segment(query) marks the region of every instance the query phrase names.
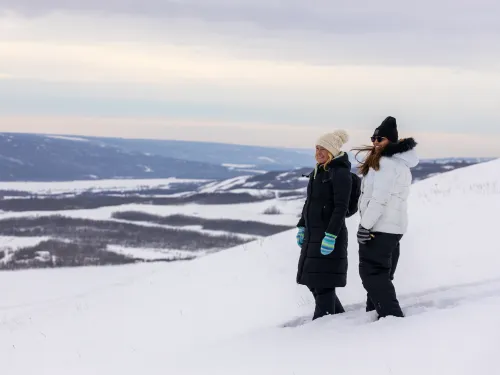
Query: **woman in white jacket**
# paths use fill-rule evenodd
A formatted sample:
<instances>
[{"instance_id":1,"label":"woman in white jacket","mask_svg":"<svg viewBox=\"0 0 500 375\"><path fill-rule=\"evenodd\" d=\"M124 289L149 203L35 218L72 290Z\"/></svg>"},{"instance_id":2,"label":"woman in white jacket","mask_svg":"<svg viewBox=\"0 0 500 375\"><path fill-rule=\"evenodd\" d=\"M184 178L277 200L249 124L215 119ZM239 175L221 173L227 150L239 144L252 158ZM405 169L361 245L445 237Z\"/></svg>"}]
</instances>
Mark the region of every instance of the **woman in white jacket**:
<instances>
[{"instance_id":1,"label":"woman in white jacket","mask_svg":"<svg viewBox=\"0 0 500 375\"><path fill-rule=\"evenodd\" d=\"M404 316L396 296L396 292L392 282L400 253L400 240L406 232L408 226L407 201L412 180L412 175L410 169L418 165L419 160L414 149L417 144L413 138L398 140L398 132L395 118L388 116L375 131L371 139L374 146L357 150L369 152L367 156L360 166L360 172L364 177L362 182L359 209L361 220L358 232L359 252L360 261L359 270L363 285L367 293L367 311L377 310L379 317L394 316L400 317Z\"/></svg>"}]
</instances>

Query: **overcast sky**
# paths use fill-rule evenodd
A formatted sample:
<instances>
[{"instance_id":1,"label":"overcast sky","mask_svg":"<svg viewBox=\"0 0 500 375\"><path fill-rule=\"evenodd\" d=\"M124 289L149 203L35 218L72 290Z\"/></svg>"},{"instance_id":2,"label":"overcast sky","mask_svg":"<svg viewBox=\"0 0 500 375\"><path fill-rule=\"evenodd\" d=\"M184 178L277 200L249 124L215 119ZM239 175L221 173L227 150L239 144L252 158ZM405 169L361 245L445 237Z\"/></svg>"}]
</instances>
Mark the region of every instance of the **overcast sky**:
<instances>
[{"instance_id":1,"label":"overcast sky","mask_svg":"<svg viewBox=\"0 0 500 375\"><path fill-rule=\"evenodd\" d=\"M423 156L500 156L500 2L491 0L420 1L372 0L106 0L0 0L0 131L12 131L199 140L292 147L313 147L315 139L324 132L344 127L353 136L349 146L366 143L374 128L388 115L397 117L401 136L416 136Z\"/></svg>"}]
</instances>

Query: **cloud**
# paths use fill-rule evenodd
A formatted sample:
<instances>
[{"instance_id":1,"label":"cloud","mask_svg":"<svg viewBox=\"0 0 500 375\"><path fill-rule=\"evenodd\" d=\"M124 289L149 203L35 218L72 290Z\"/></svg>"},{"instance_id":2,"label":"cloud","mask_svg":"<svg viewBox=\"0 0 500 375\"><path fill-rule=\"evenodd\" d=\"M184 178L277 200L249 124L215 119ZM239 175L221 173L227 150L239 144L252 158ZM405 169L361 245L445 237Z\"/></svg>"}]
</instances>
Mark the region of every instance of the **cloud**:
<instances>
[{"instance_id":1,"label":"cloud","mask_svg":"<svg viewBox=\"0 0 500 375\"><path fill-rule=\"evenodd\" d=\"M8 10L0 21L0 38L10 41L32 39L82 40L86 42L124 42L172 44L202 49L209 48L227 56L250 59L293 60L317 64L382 65L430 65L466 67L478 66L500 68L500 52L495 47L500 37L500 24L496 22L500 14L500 5L484 0L477 2L457 2L451 7L443 6L439 1L419 3L411 6L405 3L386 0L381 2L366 1L353 3L345 1L286 1L158 1L89 1L81 2L21 0L3 8ZM26 19L11 10L30 12L37 16Z\"/></svg>"},{"instance_id":2,"label":"cloud","mask_svg":"<svg viewBox=\"0 0 500 375\"><path fill-rule=\"evenodd\" d=\"M200 122L213 125L219 121L240 130L209 133L220 140L263 137L241 131L241 124L271 126L276 137L284 126L296 127L285 132L298 135L281 140L290 144L306 142L301 128L309 125L314 140L316 128L346 127L364 133L387 114L395 115L409 132L439 133L478 133L494 137L500 132L500 115L496 98L500 97L500 29L498 22L500 5L493 1L456 1L451 5L440 1L411 3L390 0L353 2L317 0L310 3L304 0L253 0L105 1L0 1L0 116L69 116L74 133L100 128L82 125L83 118L110 117L152 117ZM160 136L184 136L180 125L178 130L165 133L154 127ZM143 131L139 121L130 121L130 133ZM38 125L51 128L46 120Z\"/></svg>"},{"instance_id":3,"label":"cloud","mask_svg":"<svg viewBox=\"0 0 500 375\"><path fill-rule=\"evenodd\" d=\"M149 17L198 19L210 22L243 22L255 24L267 29L314 30L330 33L398 32L411 30L424 31L496 31L500 30L495 14L500 10L500 5L495 0L461 0L453 2L424 0L411 3L394 0L380 0L376 2L365 0L353 2L345 0L211 0L109 0L104 2L99 0L88 0L81 2L58 0L17 0L0 3L0 8L18 10L27 14L38 15L58 11L66 11L79 12L83 11L104 12L110 14L122 14L143 15Z\"/></svg>"}]
</instances>

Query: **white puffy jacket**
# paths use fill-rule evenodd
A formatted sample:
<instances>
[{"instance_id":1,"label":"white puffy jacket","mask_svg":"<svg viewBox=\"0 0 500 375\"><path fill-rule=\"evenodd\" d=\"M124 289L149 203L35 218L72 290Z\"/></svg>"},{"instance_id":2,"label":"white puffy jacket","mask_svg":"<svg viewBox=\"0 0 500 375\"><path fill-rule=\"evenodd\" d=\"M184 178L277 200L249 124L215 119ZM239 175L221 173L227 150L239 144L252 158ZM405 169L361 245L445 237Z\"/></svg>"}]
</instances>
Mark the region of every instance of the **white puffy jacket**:
<instances>
[{"instance_id":1,"label":"white puffy jacket","mask_svg":"<svg viewBox=\"0 0 500 375\"><path fill-rule=\"evenodd\" d=\"M379 171L370 169L368 174L363 178L359 203L359 210L361 218L361 226L374 232L379 232L397 234L404 234L407 230L408 225L407 202L412 181L412 175L410 169L418 165L419 159L414 149L416 142L411 138L402 141L397 144L390 145L390 149L385 150L381 158Z\"/></svg>"}]
</instances>

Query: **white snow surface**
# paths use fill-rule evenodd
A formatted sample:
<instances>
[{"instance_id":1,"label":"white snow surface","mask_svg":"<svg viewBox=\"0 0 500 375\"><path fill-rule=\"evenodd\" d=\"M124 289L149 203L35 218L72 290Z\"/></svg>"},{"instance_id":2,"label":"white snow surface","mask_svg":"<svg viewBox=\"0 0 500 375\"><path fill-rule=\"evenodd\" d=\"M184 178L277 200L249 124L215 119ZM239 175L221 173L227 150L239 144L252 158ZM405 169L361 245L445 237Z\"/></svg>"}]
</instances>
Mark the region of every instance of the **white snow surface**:
<instances>
[{"instance_id":1,"label":"white snow surface","mask_svg":"<svg viewBox=\"0 0 500 375\"><path fill-rule=\"evenodd\" d=\"M265 170L253 169L234 169L235 171L249 173L260 174L264 174L269 172Z\"/></svg>"},{"instance_id":2,"label":"white snow surface","mask_svg":"<svg viewBox=\"0 0 500 375\"><path fill-rule=\"evenodd\" d=\"M169 178L164 179L119 179L97 180L84 180L56 182L0 182L0 190L25 191L27 192L51 194L71 192L75 192L92 191L96 192L104 190L108 190L127 191L143 189L162 188L168 189L171 184L204 182L208 180L185 179Z\"/></svg>"},{"instance_id":3,"label":"white snow surface","mask_svg":"<svg viewBox=\"0 0 500 375\"><path fill-rule=\"evenodd\" d=\"M195 252L189 251L175 250L152 248L139 248L127 247L115 245L108 245L106 250L112 252L128 256L129 257L134 257L146 260L169 260L188 259L205 255L206 253L205 251Z\"/></svg>"},{"instance_id":4,"label":"white snow surface","mask_svg":"<svg viewBox=\"0 0 500 375\"><path fill-rule=\"evenodd\" d=\"M253 164L239 164L223 163L222 166L232 169L236 168L239 169L245 169L254 168L257 166Z\"/></svg>"},{"instance_id":5,"label":"white snow surface","mask_svg":"<svg viewBox=\"0 0 500 375\"><path fill-rule=\"evenodd\" d=\"M5 236L0 236L0 250L9 249L14 250L19 249L25 247L35 246L42 242L50 239L50 237L27 237Z\"/></svg>"},{"instance_id":6,"label":"white snow surface","mask_svg":"<svg viewBox=\"0 0 500 375\"><path fill-rule=\"evenodd\" d=\"M62 140L66 140L78 142L89 142L89 140L84 138L77 137L63 136L46 136L46 138L58 139Z\"/></svg>"},{"instance_id":7,"label":"white snow surface","mask_svg":"<svg viewBox=\"0 0 500 375\"><path fill-rule=\"evenodd\" d=\"M269 157L261 156L259 157L258 158L258 159L266 162L272 163L276 163L276 160L273 159Z\"/></svg>"},{"instance_id":8,"label":"white snow surface","mask_svg":"<svg viewBox=\"0 0 500 375\"><path fill-rule=\"evenodd\" d=\"M191 261L114 267L24 271L0 273L0 346L2 373L15 375L34 374L96 374L176 374L242 374L246 375L371 374L437 375L494 374L498 372L497 357L500 347L500 244L493 235L498 229L497 215L500 210L500 160L459 170L414 184L409 202L411 218L409 231L402 241L401 257L394 283L406 317L377 320L374 314L364 312L365 293L357 273L356 216L348 220L350 247L348 285L337 292L347 310L346 314L309 321L314 307L312 297L306 288L294 283L299 252L294 230Z\"/></svg>"},{"instance_id":9,"label":"white snow surface","mask_svg":"<svg viewBox=\"0 0 500 375\"><path fill-rule=\"evenodd\" d=\"M157 205L129 204L117 206L103 207L95 209L84 209L57 211L0 212L0 219L19 217L60 215L73 218L84 218L96 220L110 220L113 212L138 211L150 214L165 216L179 214L198 217L208 219L226 219L256 221L272 224L281 225L289 225L294 226L298 221L298 215L303 205L303 200L295 200L273 199L260 202L247 203L228 205L208 205L194 204L161 206ZM277 207L282 214L278 215L268 215L264 214L265 210L273 206ZM139 224L139 222L133 222Z\"/></svg>"},{"instance_id":10,"label":"white snow surface","mask_svg":"<svg viewBox=\"0 0 500 375\"><path fill-rule=\"evenodd\" d=\"M21 160L15 158L9 157L2 155L0 155L0 159L3 159L20 165L24 165L25 163Z\"/></svg>"},{"instance_id":11,"label":"white snow surface","mask_svg":"<svg viewBox=\"0 0 500 375\"><path fill-rule=\"evenodd\" d=\"M241 176L233 178L222 181L218 181L210 183L205 186L198 191L201 193L213 193L219 191L224 191L232 188L232 187L244 184L251 176Z\"/></svg>"},{"instance_id":12,"label":"white snow surface","mask_svg":"<svg viewBox=\"0 0 500 375\"><path fill-rule=\"evenodd\" d=\"M58 215L69 218L78 218L96 220L104 220L150 227L157 227L170 229L174 229L180 231L193 231L208 235L219 236L232 236L247 240L254 240L262 237L260 236L221 230L204 229L202 225L188 225L180 226L161 224L145 221L134 221L112 218L112 214L121 210L113 207L103 207L99 209L79 210L57 211L23 212L12 212L4 213L0 212L0 219L24 217L41 217L45 216ZM120 207L122 212L125 208L129 207L135 211L140 210L146 213L149 211L145 208L155 207L144 205L125 205ZM14 244L21 244L25 242L23 237L11 237ZM40 242L48 238L40 237L34 237L33 241L40 238ZM31 245L23 245L26 246L33 246L38 243ZM169 206L163 206L165 209ZM1 236L0 238L0 246L1 244Z\"/></svg>"},{"instance_id":13,"label":"white snow surface","mask_svg":"<svg viewBox=\"0 0 500 375\"><path fill-rule=\"evenodd\" d=\"M32 247L37 245L44 241L50 240L50 237L26 237L4 236L0 236L0 252L4 252L4 256L0 258L0 263L6 263L10 261L15 252L23 248L28 247Z\"/></svg>"}]
</instances>

